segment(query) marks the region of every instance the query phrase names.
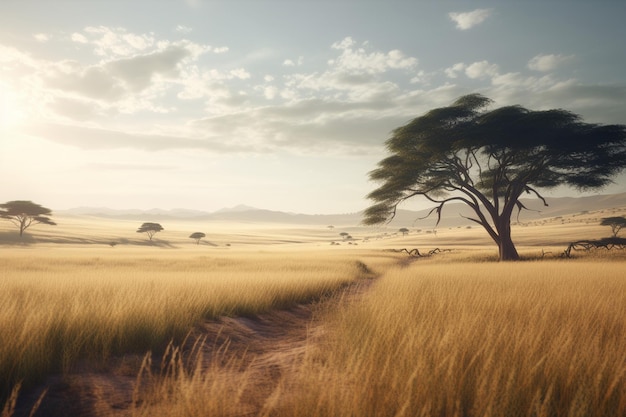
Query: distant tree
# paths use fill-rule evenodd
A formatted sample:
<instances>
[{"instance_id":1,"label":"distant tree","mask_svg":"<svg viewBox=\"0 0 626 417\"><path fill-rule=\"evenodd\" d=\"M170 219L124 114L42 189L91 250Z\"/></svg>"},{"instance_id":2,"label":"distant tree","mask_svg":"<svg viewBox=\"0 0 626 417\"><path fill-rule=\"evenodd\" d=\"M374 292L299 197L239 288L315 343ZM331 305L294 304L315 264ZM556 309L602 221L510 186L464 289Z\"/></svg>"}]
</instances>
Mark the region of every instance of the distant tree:
<instances>
[{"instance_id":1,"label":"distant tree","mask_svg":"<svg viewBox=\"0 0 626 417\"><path fill-rule=\"evenodd\" d=\"M404 235L403 236L407 235L409 233L409 229L405 228L400 228L399 231L400 232Z\"/></svg>"},{"instance_id":2,"label":"distant tree","mask_svg":"<svg viewBox=\"0 0 626 417\"><path fill-rule=\"evenodd\" d=\"M144 223L138 228L137 233L146 233L148 236L150 241L152 241L153 235L165 229L158 223L153 223L147 222L145 223Z\"/></svg>"},{"instance_id":3,"label":"distant tree","mask_svg":"<svg viewBox=\"0 0 626 417\"><path fill-rule=\"evenodd\" d=\"M333 225L330 225L326 227L331 230L335 228L334 227Z\"/></svg>"},{"instance_id":4,"label":"distant tree","mask_svg":"<svg viewBox=\"0 0 626 417\"><path fill-rule=\"evenodd\" d=\"M600 225L606 226L610 226L612 230L613 237L617 237L618 234L622 228L626 227L626 217L609 217L607 218L603 218Z\"/></svg>"},{"instance_id":5,"label":"distant tree","mask_svg":"<svg viewBox=\"0 0 626 417\"><path fill-rule=\"evenodd\" d=\"M342 232L338 234L344 239L344 240L348 238L349 234L350 233L344 232Z\"/></svg>"},{"instance_id":6,"label":"distant tree","mask_svg":"<svg viewBox=\"0 0 626 417\"><path fill-rule=\"evenodd\" d=\"M196 240L196 244L199 245L200 240L205 237L206 237L206 234L202 232L194 232L188 237Z\"/></svg>"},{"instance_id":7,"label":"distant tree","mask_svg":"<svg viewBox=\"0 0 626 417\"><path fill-rule=\"evenodd\" d=\"M52 211L49 209L30 201L10 201L0 205L0 217L8 220L18 227L20 236L21 237L26 229L33 225L38 224L57 225L48 216L52 216Z\"/></svg>"},{"instance_id":8,"label":"distant tree","mask_svg":"<svg viewBox=\"0 0 626 417\"><path fill-rule=\"evenodd\" d=\"M379 162L378 167L368 175L381 185L367 196L374 204L366 209L363 223L371 225L390 221L395 215L399 204L415 196L422 196L436 205L430 213L436 213L438 224L444 205L453 202L465 203L474 212L470 220L482 226L498 247L500 260L518 260L519 256L511 236L511 219L514 212L526 209L520 198L524 193L534 195L547 205L540 191L566 185L582 190L601 188L611 182L611 178L626 168L626 126L584 123L578 115L561 109L533 111L520 106L506 106L489 110L492 101L484 96L472 94L460 98L450 106L434 109L394 130L386 145L390 155Z\"/></svg>"}]
</instances>

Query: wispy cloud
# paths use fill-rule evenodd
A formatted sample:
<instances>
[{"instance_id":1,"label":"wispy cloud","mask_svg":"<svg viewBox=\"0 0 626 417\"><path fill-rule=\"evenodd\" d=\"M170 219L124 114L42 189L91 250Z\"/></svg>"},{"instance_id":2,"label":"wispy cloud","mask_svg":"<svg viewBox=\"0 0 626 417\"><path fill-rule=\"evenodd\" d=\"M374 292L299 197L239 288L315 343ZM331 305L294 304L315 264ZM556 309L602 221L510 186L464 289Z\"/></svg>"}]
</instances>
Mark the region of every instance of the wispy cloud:
<instances>
[{"instance_id":1,"label":"wispy cloud","mask_svg":"<svg viewBox=\"0 0 626 417\"><path fill-rule=\"evenodd\" d=\"M497 76L499 73L499 66L484 60L483 61L475 62L470 64L466 64L461 62L445 69L444 72L448 78L457 79L459 75L464 74L471 79L476 79L491 78Z\"/></svg>"},{"instance_id":2,"label":"wispy cloud","mask_svg":"<svg viewBox=\"0 0 626 417\"><path fill-rule=\"evenodd\" d=\"M38 33L33 35L33 37L39 42L45 43L46 42L50 40L50 36L48 34L42 33Z\"/></svg>"},{"instance_id":3,"label":"wispy cloud","mask_svg":"<svg viewBox=\"0 0 626 417\"><path fill-rule=\"evenodd\" d=\"M99 171L116 171L114 172L123 171L161 171L174 170L178 168L174 165L150 164L141 164L119 163L93 163L89 164L85 164L84 168L91 169L95 169Z\"/></svg>"},{"instance_id":4,"label":"wispy cloud","mask_svg":"<svg viewBox=\"0 0 626 417\"><path fill-rule=\"evenodd\" d=\"M450 12L448 15L450 19L456 23L456 28L460 30L467 30L471 28L484 22L492 13L492 9L478 9L468 12Z\"/></svg>"},{"instance_id":5,"label":"wispy cloud","mask_svg":"<svg viewBox=\"0 0 626 417\"><path fill-rule=\"evenodd\" d=\"M301 66L302 65L304 61L304 57L302 56L300 56L295 60L290 59L286 59L283 61L283 65L289 67Z\"/></svg>"},{"instance_id":6,"label":"wispy cloud","mask_svg":"<svg viewBox=\"0 0 626 417\"><path fill-rule=\"evenodd\" d=\"M485 60L473 63L469 65L465 68L465 72L468 77L472 79L489 77L493 77L499 74L499 68L497 64L492 64Z\"/></svg>"},{"instance_id":7,"label":"wispy cloud","mask_svg":"<svg viewBox=\"0 0 626 417\"><path fill-rule=\"evenodd\" d=\"M177 25L175 29L177 33L178 32L183 34L187 34L191 32L192 32L193 28L182 25Z\"/></svg>"},{"instance_id":8,"label":"wispy cloud","mask_svg":"<svg viewBox=\"0 0 626 417\"><path fill-rule=\"evenodd\" d=\"M73 33L71 36L71 40L75 42L83 44L87 44L89 41L86 36L80 33Z\"/></svg>"},{"instance_id":9,"label":"wispy cloud","mask_svg":"<svg viewBox=\"0 0 626 417\"><path fill-rule=\"evenodd\" d=\"M571 55L553 54L539 54L531 59L528 63L528 68L535 71L547 72L555 69L562 64L571 60L575 57Z\"/></svg>"},{"instance_id":10,"label":"wispy cloud","mask_svg":"<svg viewBox=\"0 0 626 417\"><path fill-rule=\"evenodd\" d=\"M392 50L386 53L377 51L369 52L366 50L365 45L359 45L350 37L346 37L341 41L333 44L331 48L341 50L341 55L335 59L330 60L329 64L335 67L339 70L351 73L365 73L369 74L382 73L390 69L409 69L415 67L418 62L416 58L404 56L404 53L398 50Z\"/></svg>"},{"instance_id":11,"label":"wispy cloud","mask_svg":"<svg viewBox=\"0 0 626 417\"><path fill-rule=\"evenodd\" d=\"M314 58L303 55L292 59L294 66L285 66L278 54L267 53L257 59L274 62L276 73L264 66L261 73L241 65L247 61L229 60L229 55L210 56L221 49L187 40L163 39L151 33L133 33L121 28L95 27L76 32L71 37L53 36L50 42L72 42L74 47L88 53L75 60L40 58L14 48L0 46L0 69L15 81L13 88L31 98L21 107L44 117L44 121L30 124L24 133L82 149L135 149L141 151L188 149L219 153L265 153L279 150L297 153L363 153L379 151L382 142L393 128L434 107L447 105L460 95L478 91L496 100L498 105L519 104L540 108L551 106L563 107L562 100L566 96L573 109L597 121L620 118L619 112L626 113L625 89L595 88L548 74L539 76L528 71L508 72L496 63L486 60L456 63L447 68L425 73L418 59L398 49L380 49L367 42L348 37L329 44L324 56ZM570 58L562 55L538 55L527 64L534 70L553 68ZM245 55L247 51L234 51L233 55Z\"/></svg>"},{"instance_id":12,"label":"wispy cloud","mask_svg":"<svg viewBox=\"0 0 626 417\"><path fill-rule=\"evenodd\" d=\"M463 63L457 63L450 67L446 68L444 71L447 77L452 78L456 78L458 77L460 73L464 72L466 65Z\"/></svg>"}]
</instances>

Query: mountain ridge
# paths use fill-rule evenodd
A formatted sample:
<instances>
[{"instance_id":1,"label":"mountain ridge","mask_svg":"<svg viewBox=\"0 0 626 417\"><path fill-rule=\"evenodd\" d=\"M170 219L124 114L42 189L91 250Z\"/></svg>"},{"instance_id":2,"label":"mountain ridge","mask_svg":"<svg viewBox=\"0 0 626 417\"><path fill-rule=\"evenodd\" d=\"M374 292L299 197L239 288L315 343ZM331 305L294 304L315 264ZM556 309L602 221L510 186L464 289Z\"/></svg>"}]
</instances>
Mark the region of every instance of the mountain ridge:
<instances>
[{"instance_id":1,"label":"mountain ridge","mask_svg":"<svg viewBox=\"0 0 626 417\"><path fill-rule=\"evenodd\" d=\"M109 218L150 221L181 220L216 221L225 221L251 223L277 223L323 225L359 225L362 219L363 211L343 214L303 214L257 208L242 204L233 207L225 208L212 212L180 208L166 210L155 208L147 210L133 209L111 209L104 207L80 207L56 211L60 214L79 215ZM544 206L540 199L521 199L530 210L522 212L520 219L524 221L605 209L626 206L626 193L602 194L592 196L547 198L548 206ZM433 215L427 219L423 219L431 209L411 210L399 209L395 217L388 225L393 226L415 226L419 223L425 227L435 226L437 216ZM473 223L466 218L472 215L470 208L461 203L446 205L442 211L440 226L456 226Z\"/></svg>"}]
</instances>

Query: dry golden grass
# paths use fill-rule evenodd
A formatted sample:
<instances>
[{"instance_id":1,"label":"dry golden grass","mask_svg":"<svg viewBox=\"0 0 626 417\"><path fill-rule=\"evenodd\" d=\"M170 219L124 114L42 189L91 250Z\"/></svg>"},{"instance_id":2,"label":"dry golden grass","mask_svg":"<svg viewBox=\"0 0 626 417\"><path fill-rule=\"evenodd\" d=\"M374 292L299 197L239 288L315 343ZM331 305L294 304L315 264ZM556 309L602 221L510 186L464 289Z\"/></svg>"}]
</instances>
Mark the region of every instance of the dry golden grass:
<instances>
[{"instance_id":1,"label":"dry golden grass","mask_svg":"<svg viewBox=\"0 0 626 417\"><path fill-rule=\"evenodd\" d=\"M15 250L3 251L4 258L0 268L0 328L0 370L2 389L6 394L16 382L23 380L27 385L49 373L67 370L79 357L103 361L111 355L129 352L142 352L164 346L172 338L180 340L200 320L225 315L251 315L319 297L353 280L361 273L355 257L294 254L224 253L219 256L199 256L193 252L155 255L153 251L141 250L122 253L103 250Z\"/></svg>"},{"instance_id":2,"label":"dry golden grass","mask_svg":"<svg viewBox=\"0 0 626 417\"><path fill-rule=\"evenodd\" d=\"M597 225L596 218L571 217L513 227L513 236L526 262L497 264L496 248L478 227L439 230L436 235L424 233L363 239L376 233L360 227L350 231L360 246L328 246L337 233L317 228L224 227L207 237L208 243L198 246L185 236L200 229L184 221L167 227L156 246L142 246L146 238L133 232L139 222L90 223L90 219L78 219L70 225L32 230L35 237L24 246L12 244L5 229L0 288L0 335L4 335L0 347L0 374L6 395L18 380L37 381L50 372L69 370L79 357L104 362L112 355L162 348L169 339L181 340L193 326L204 319L223 315L251 315L325 295L363 274L361 261L383 276L361 300L344 304L329 304L321 323L327 336L310 342L303 360L281 379L260 408L246 409L245 391L254 386L257 375L239 362L240 352L221 351L208 368L200 353L185 357L170 353L161 376L145 368L141 377L157 380L132 411L136 416L153 415L173 416L236 415L245 409L253 415L314 416L392 415L397 416L605 416L626 415L626 257L624 252L595 251L572 260L555 260L570 241L608 236L608 228ZM412 262L405 256L385 251L405 247L427 251L436 247L455 250ZM113 238L127 243L114 248L105 245Z\"/></svg>"},{"instance_id":3,"label":"dry golden grass","mask_svg":"<svg viewBox=\"0 0 626 417\"><path fill-rule=\"evenodd\" d=\"M464 253L448 254L427 260L422 259L403 267L389 265L389 258L377 257L373 264L387 272L358 300L328 304L321 321L327 336L311 342L302 361L282 379L260 407L251 411L246 408L245 389L254 384L255 373L242 370L233 358L228 366L204 368L180 364L158 386L156 398L163 400L146 403L134 410L134 415L193 416L215 415L222 416L245 415L278 416L626 416L626 281L624 257L601 253L579 260L494 263Z\"/></svg>"},{"instance_id":4,"label":"dry golden grass","mask_svg":"<svg viewBox=\"0 0 626 417\"><path fill-rule=\"evenodd\" d=\"M310 355L300 374L300 388L291 401L278 407L270 415L299 416L577 416L626 416L626 281L624 262L605 263L588 261L561 262L551 261L497 264L491 263L422 263L418 261L407 268L388 271L361 302L332 313L328 321L334 333L328 344Z\"/></svg>"}]
</instances>

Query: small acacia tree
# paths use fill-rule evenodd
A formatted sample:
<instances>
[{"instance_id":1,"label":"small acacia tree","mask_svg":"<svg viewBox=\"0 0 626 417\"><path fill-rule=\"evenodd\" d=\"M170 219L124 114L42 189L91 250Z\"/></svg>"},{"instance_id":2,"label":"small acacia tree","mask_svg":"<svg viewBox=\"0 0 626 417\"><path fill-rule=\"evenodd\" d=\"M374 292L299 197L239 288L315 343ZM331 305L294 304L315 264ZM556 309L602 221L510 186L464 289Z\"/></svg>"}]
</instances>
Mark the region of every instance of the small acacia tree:
<instances>
[{"instance_id":1,"label":"small acacia tree","mask_svg":"<svg viewBox=\"0 0 626 417\"><path fill-rule=\"evenodd\" d=\"M188 237L196 240L196 244L199 245L200 240L205 237L206 237L206 234L202 232L194 232Z\"/></svg>"},{"instance_id":2,"label":"small acacia tree","mask_svg":"<svg viewBox=\"0 0 626 417\"><path fill-rule=\"evenodd\" d=\"M461 202L473 209L474 215L468 219L481 225L498 246L500 260L518 260L519 256L511 236L511 217L515 210L527 209L519 200L523 193L534 195L548 205L539 190L565 185L583 190L600 188L611 182L611 178L626 167L626 126L584 123L578 115L562 110L532 111L520 106L509 106L488 110L493 101L483 96L475 94L461 97L450 106L435 109L394 130L386 145L391 155L380 161L377 168L369 173L370 178L382 185L367 196L375 203L366 209L363 223L371 225L390 221L395 215L398 205L409 198L421 196L436 204L429 214L437 213L437 225L441 217L442 208L449 202Z\"/></svg>"},{"instance_id":3,"label":"small acacia tree","mask_svg":"<svg viewBox=\"0 0 626 417\"><path fill-rule=\"evenodd\" d=\"M609 217L607 218L603 218L600 225L605 226L610 226L612 230L613 237L617 237L618 234L622 228L626 227L626 217Z\"/></svg>"},{"instance_id":4,"label":"small acacia tree","mask_svg":"<svg viewBox=\"0 0 626 417\"><path fill-rule=\"evenodd\" d=\"M409 229L405 228L400 228L399 231L404 236L408 234L409 233Z\"/></svg>"},{"instance_id":5,"label":"small acacia tree","mask_svg":"<svg viewBox=\"0 0 626 417\"><path fill-rule=\"evenodd\" d=\"M137 233L146 233L148 236L150 241L152 241L153 235L165 229L158 223L154 223L148 222L145 223L144 223L138 228Z\"/></svg>"},{"instance_id":6,"label":"small acacia tree","mask_svg":"<svg viewBox=\"0 0 626 417\"><path fill-rule=\"evenodd\" d=\"M52 211L49 209L31 201L10 201L0 205L0 217L8 220L18 227L20 236L21 237L26 229L33 225L38 224L57 225L48 216L52 216Z\"/></svg>"}]
</instances>

